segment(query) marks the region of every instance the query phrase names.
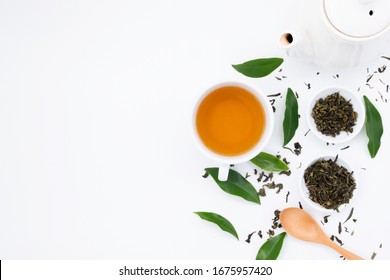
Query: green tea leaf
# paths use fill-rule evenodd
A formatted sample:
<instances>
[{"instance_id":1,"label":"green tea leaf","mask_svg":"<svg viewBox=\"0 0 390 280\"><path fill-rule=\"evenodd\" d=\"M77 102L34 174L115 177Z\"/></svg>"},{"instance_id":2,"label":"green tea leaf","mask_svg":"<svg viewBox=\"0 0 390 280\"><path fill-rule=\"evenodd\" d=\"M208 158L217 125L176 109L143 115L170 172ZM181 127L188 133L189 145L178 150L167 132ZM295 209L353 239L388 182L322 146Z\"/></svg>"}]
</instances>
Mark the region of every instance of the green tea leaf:
<instances>
[{"instance_id":1,"label":"green tea leaf","mask_svg":"<svg viewBox=\"0 0 390 280\"><path fill-rule=\"evenodd\" d=\"M256 257L256 260L276 260L278 257L282 247L286 234L287 233L283 232L282 233L271 238L264 243L259 250Z\"/></svg>"},{"instance_id":2,"label":"green tea leaf","mask_svg":"<svg viewBox=\"0 0 390 280\"><path fill-rule=\"evenodd\" d=\"M260 204L260 200L256 190L251 183L246 180L243 176L234 170L230 169L227 181L218 181L218 168L206 168L205 170L208 172L222 190L230 194L238 196L248 201Z\"/></svg>"},{"instance_id":3,"label":"green tea leaf","mask_svg":"<svg viewBox=\"0 0 390 280\"><path fill-rule=\"evenodd\" d=\"M379 112L376 108L366 96L364 96L364 100L366 112L366 116L365 125L367 135L369 140L368 145L368 149L372 159L375 157L380 147L381 143L381 138L383 134L383 129L382 120L381 116Z\"/></svg>"},{"instance_id":4,"label":"green tea leaf","mask_svg":"<svg viewBox=\"0 0 390 280\"><path fill-rule=\"evenodd\" d=\"M295 95L293 91L289 88L286 97L286 105L283 124L284 139L283 146L287 145L291 140L293 138L298 127L299 122L298 119L299 119L298 114L298 103Z\"/></svg>"},{"instance_id":5,"label":"green tea leaf","mask_svg":"<svg viewBox=\"0 0 390 280\"><path fill-rule=\"evenodd\" d=\"M238 241L239 239L238 235L234 227L227 219L220 215L215 213L209 212L195 212L193 213L198 215L198 216L204 220L211 222L219 226L222 230L227 232L231 234L237 238Z\"/></svg>"},{"instance_id":6,"label":"green tea leaf","mask_svg":"<svg viewBox=\"0 0 390 280\"><path fill-rule=\"evenodd\" d=\"M264 77L270 74L275 70L283 63L283 59L281 58L260 58L262 59L257 59L248 61L241 64L231 65L235 69L239 72L248 77L257 78Z\"/></svg>"},{"instance_id":7,"label":"green tea leaf","mask_svg":"<svg viewBox=\"0 0 390 280\"><path fill-rule=\"evenodd\" d=\"M275 156L272 155L264 152L262 152L254 158L250 160L251 162L261 168L261 169L266 171L277 172L289 170L289 167L281 160Z\"/></svg>"}]
</instances>

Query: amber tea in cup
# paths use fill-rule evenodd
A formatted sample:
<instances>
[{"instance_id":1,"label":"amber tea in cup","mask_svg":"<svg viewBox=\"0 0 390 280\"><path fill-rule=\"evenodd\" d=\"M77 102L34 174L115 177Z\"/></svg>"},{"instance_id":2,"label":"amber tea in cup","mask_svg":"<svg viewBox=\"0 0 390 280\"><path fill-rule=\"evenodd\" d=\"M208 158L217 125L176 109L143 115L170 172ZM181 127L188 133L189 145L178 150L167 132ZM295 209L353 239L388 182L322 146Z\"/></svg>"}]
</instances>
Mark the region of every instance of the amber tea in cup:
<instances>
[{"instance_id":1,"label":"amber tea in cup","mask_svg":"<svg viewBox=\"0 0 390 280\"><path fill-rule=\"evenodd\" d=\"M197 104L195 108L193 119L193 124L195 140L201 150L209 157L220 163L219 176L220 181L226 180L228 176L230 164L236 164L248 161L262 151L272 132L273 126L273 115L271 106L265 96L249 85L236 82L226 82L214 86L204 93Z\"/></svg>"},{"instance_id":2,"label":"amber tea in cup","mask_svg":"<svg viewBox=\"0 0 390 280\"><path fill-rule=\"evenodd\" d=\"M265 115L263 107L259 100L250 92L242 87L229 85L220 87L209 93L200 104L196 116L196 128L200 138L206 147L215 153L226 156L235 156L243 154L252 149L259 141L263 133L265 125Z\"/></svg>"}]
</instances>

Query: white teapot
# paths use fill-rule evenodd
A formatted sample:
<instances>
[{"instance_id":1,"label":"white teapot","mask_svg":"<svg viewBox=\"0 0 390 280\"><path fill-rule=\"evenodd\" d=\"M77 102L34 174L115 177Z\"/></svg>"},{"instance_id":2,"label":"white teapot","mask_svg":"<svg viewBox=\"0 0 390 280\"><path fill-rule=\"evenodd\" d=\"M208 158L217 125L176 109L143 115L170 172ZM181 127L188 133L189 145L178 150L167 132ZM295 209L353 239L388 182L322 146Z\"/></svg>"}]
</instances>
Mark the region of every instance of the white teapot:
<instances>
[{"instance_id":1,"label":"white teapot","mask_svg":"<svg viewBox=\"0 0 390 280\"><path fill-rule=\"evenodd\" d=\"M390 0L295 0L297 3L296 16L291 29L283 33L280 38L280 42L283 48L285 48L289 56L303 59L324 67L352 67L366 64L382 55L386 50L389 57L390 53L390 29Z\"/></svg>"}]
</instances>

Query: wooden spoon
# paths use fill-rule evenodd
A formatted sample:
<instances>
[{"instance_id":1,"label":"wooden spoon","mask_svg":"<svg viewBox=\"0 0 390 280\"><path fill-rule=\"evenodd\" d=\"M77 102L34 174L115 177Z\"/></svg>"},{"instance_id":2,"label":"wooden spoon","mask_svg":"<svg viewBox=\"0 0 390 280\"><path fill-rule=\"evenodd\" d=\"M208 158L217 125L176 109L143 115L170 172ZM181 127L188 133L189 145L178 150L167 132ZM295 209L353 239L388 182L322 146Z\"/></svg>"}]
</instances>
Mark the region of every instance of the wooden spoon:
<instances>
[{"instance_id":1,"label":"wooden spoon","mask_svg":"<svg viewBox=\"0 0 390 280\"><path fill-rule=\"evenodd\" d=\"M363 258L348 251L331 241L325 233L317 222L305 211L299 208L285 208L280 214L280 221L283 227L287 233L301 240L313 242L320 243L329 247L335 250L342 255L347 259L352 260L362 260Z\"/></svg>"}]
</instances>

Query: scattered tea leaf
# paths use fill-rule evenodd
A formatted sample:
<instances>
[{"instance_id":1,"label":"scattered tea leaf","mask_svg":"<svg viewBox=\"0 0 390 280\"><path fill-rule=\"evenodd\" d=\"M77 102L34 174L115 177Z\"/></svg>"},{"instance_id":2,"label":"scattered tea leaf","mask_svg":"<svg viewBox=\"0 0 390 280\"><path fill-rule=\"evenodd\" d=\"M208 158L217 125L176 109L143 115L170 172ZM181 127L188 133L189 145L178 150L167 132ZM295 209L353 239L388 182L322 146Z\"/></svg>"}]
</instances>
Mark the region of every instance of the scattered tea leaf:
<instances>
[{"instance_id":1,"label":"scattered tea leaf","mask_svg":"<svg viewBox=\"0 0 390 280\"><path fill-rule=\"evenodd\" d=\"M251 183L246 180L241 174L234 170L230 169L227 181L220 181L218 178L218 168L205 168L205 172L206 170L215 181L222 190L230 194L238 196L244 199L255 203L260 204L260 200L256 190Z\"/></svg>"},{"instance_id":2,"label":"scattered tea leaf","mask_svg":"<svg viewBox=\"0 0 390 280\"><path fill-rule=\"evenodd\" d=\"M281 250L286 233L284 232L283 232L271 238L264 243L259 250L256 257L256 260L276 260L278 257Z\"/></svg>"},{"instance_id":3,"label":"scattered tea leaf","mask_svg":"<svg viewBox=\"0 0 390 280\"><path fill-rule=\"evenodd\" d=\"M275 182L271 182L266 184L262 187L266 186L264 187L267 187L269 189L275 189L276 187L276 186Z\"/></svg>"},{"instance_id":4,"label":"scattered tea leaf","mask_svg":"<svg viewBox=\"0 0 390 280\"><path fill-rule=\"evenodd\" d=\"M290 191L288 191L286 195L286 203L288 203L288 199L290 194Z\"/></svg>"},{"instance_id":5,"label":"scattered tea leaf","mask_svg":"<svg viewBox=\"0 0 390 280\"><path fill-rule=\"evenodd\" d=\"M282 189L284 188L283 184L279 183L280 184L276 184L276 188L277 188L276 194L279 194Z\"/></svg>"},{"instance_id":6,"label":"scattered tea leaf","mask_svg":"<svg viewBox=\"0 0 390 280\"><path fill-rule=\"evenodd\" d=\"M194 214L196 214L202 219L213 223L219 226L222 230L227 232L231 234L239 240L238 234L237 233L234 227L227 219L220 215L215 213L209 212L194 212Z\"/></svg>"},{"instance_id":7,"label":"scattered tea leaf","mask_svg":"<svg viewBox=\"0 0 390 280\"><path fill-rule=\"evenodd\" d=\"M257 59L248 61L241 64L232 65L233 68L244 75L248 77L254 78L258 78L267 76L273 72L275 70L283 63L283 59L281 58L260 58L262 59Z\"/></svg>"},{"instance_id":8,"label":"scattered tea leaf","mask_svg":"<svg viewBox=\"0 0 390 280\"><path fill-rule=\"evenodd\" d=\"M259 173L259 178L258 176L257 182L261 182L264 175L265 175L264 172L260 172L262 173Z\"/></svg>"},{"instance_id":9,"label":"scattered tea leaf","mask_svg":"<svg viewBox=\"0 0 390 280\"><path fill-rule=\"evenodd\" d=\"M259 189L258 194L260 197L265 197L266 195L266 193L264 187L263 187Z\"/></svg>"},{"instance_id":10,"label":"scattered tea leaf","mask_svg":"<svg viewBox=\"0 0 390 280\"><path fill-rule=\"evenodd\" d=\"M298 103L295 95L293 91L289 88L287 93L286 100L286 105L283 124L284 139L283 146L286 146L291 140L295 134L296 131L298 127Z\"/></svg>"},{"instance_id":11,"label":"scattered tea leaf","mask_svg":"<svg viewBox=\"0 0 390 280\"><path fill-rule=\"evenodd\" d=\"M252 162L252 163L264 170L269 171L275 172L284 171L288 170L289 168L284 162L275 156L272 155L264 152L262 152L250 161Z\"/></svg>"},{"instance_id":12,"label":"scattered tea leaf","mask_svg":"<svg viewBox=\"0 0 390 280\"><path fill-rule=\"evenodd\" d=\"M282 171L279 173L280 175L283 174L289 176L291 175L291 170L287 170L289 171Z\"/></svg>"},{"instance_id":13,"label":"scattered tea leaf","mask_svg":"<svg viewBox=\"0 0 390 280\"><path fill-rule=\"evenodd\" d=\"M266 96L268 97L277 97L281 95L281 93L275 93L277 94L272 94Z\"/></svg>"},{"instance_id":14,"label":"scattered tea leaf","mask_svg":"<svg viewBox=\"0 0 390 280\"><path fill-rule=\"evenodd\" d=\"M294 143L294 152L297 156L301 154L302 148L302 147L299 142L295 142L297 143Z\"/></svg>"},{"instance_id":15,"label":"scattered tea leaf","mask_svg":"<svg viewBox=\"0 0 390 280\"><path fill-rule=\"evenodd\" d=\"M354 207L352 207L350 212L347 218L343 223L344 225L350 218L351 220L352 215L353 217Z\"/></svg>"},{"instance_id":16,"label":"scattered tea leaf","mask_svg":"<svg viewBox=\"0 0 390 280\"><path fill-rule=\"evenodd\" d=\"M251 241L251 239L253 235L255 232L251 232L253 233L250 233L245 241L245 242L250 243Z\"/></svg>"},{"instance_id":17,"label":"scattered tea leaf","mask_svg":"<svg viewBox=\"0 0 390 280\"><path fill-rule=\"evenodd\" d=\"M386 70L387 66L386 65L382 65L384 66L378 68L378 72L381 73L382 73Z\"/></svg>"},{"instance_id":18,"label":"scattered tea leaf","mask_svg":"<svg viewBox=\"0 0 390 280\"><path fill-rule=\"evenodd\" d=\"M267 231L267 233L269 236L269 238L272 238L275 234L274 230L270 229Z\"/></svg>"},{"instance_id":19,"label":"scattered tea leaf","mask_svg":"<svg viewBox=\"0 0 390 280\"><path fill-rule=\"evenodd\" d=\"M264 178L263 182L267 182L270 178L270 176L267 176L264 172L263 176Z\"/></svg>"},{"instance_id":20,"label":"scattered tea leaf","mask_svg":"<svg viewBox=\"0 0 390 280\"><path fill-rule=\"evenodd\" d=\"M340 246L343 246L344 244L341 239L340 239L336 236L334 236L334 238L337 242L337 244L338 242Z\"/></svg>"},{"instance_id":21,"label":"scattered tea leaf","mask_svg":"<svg viewBox=\"0 0 390 280\"><path fill-rule=\"evenodd\" d=\"M328 219L330 216L331 215L327 215L323 217L325 223L328 223Z\"/></svg>"},{"instance_id":22,"label":"scattered tea leaf","mask_svg":"<svg viewBox=\"0 0 390 280\"><path fill-rule=\"evenodd\" d=\"M381 143L381 138L383 134L383 130L382 119L380 114L376 108L366 96L364 96L364 100L366 111L366 118L365 123L366 129L366 133L369 139L368 145L368 149L372 159L375 157L380 147Z\"/></svg>"}]
</instances>

